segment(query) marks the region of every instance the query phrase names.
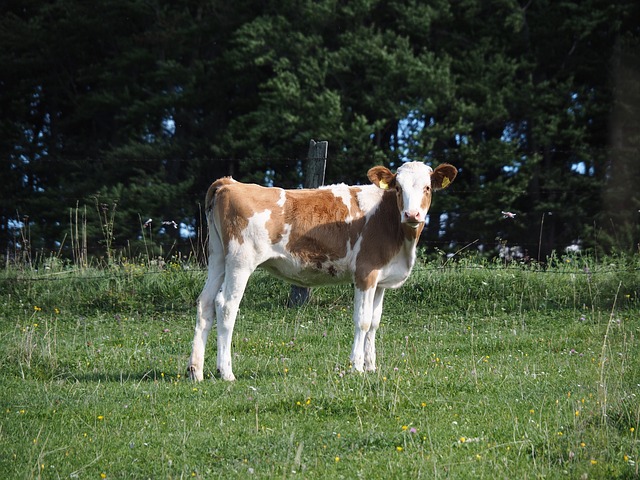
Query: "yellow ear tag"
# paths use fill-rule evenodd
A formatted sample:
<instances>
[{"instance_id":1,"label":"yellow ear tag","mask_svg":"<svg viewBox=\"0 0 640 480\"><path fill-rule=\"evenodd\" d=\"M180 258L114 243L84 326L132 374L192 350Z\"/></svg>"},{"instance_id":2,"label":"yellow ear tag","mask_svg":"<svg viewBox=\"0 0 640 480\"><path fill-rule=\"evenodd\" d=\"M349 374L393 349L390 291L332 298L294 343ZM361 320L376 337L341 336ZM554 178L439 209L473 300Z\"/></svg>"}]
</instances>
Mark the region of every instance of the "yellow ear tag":
<instances>
[{"instance_id":1,"label":"yellow ear tag","mask_svg":"<svg viewBox=\"0 0 640 480\"><path fill-rule=\"evenodd\" d=\"M449 178L448 177L444 177L442 181L442 188L446 188L451 182Z\"/></svg>"},{"instance_id":2,"label":"yellow ear tag","mask_svg":"<svg viewBox=\"0 0 640 480\"><path fill-rule=\"evenodd\" d=\"M384 180L380 180L379 183L379 187L384 190L386 190L390 187L389 186Z\"/></svg>"}]
</instances>

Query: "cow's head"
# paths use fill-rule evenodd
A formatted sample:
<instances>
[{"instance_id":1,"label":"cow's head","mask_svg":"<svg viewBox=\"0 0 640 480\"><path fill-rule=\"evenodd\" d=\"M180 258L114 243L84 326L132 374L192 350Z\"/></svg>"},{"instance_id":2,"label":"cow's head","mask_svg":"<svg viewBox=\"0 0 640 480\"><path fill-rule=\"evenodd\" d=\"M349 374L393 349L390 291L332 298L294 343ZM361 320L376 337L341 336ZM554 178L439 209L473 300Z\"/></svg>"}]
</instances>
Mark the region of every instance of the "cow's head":
<instances>
[{"instance_id":1,"label":"cow's head","mask_svg":"<svg viewBox=\"0 0 640 480\"><path fill-rule=\"evenodd\" d=\"M445 188L454 180L457 174L457 169L449 164L441 164L435 170L421 162L409 162L402 165L395 174L386 168L381 166L372 167L368 173L368 178L381 189L388 190L395 190L402 222L415 229L424 224L431 201L432 191Z\"/></svg>"}]
</instances>

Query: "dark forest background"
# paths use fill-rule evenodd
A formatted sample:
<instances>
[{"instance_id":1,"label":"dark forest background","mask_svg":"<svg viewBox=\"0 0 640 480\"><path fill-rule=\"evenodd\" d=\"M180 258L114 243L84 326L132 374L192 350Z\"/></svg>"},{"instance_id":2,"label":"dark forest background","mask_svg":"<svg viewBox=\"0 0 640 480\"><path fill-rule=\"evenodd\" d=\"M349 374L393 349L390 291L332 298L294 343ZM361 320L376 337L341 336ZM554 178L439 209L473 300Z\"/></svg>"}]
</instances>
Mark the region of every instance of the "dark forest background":
<instances>
[{"instance_id":1,"label":"dark forest background","mask_svg":"<svg viewBox=\"0 0 640 480\"><path fill-rule=\"evenodd\" d=\"M396 167L406 159L457 165L461 173L455 183L436 197L423 238L428 246L454 251L471 243L492 256L500 246L521 247L523 253L537 259L573 244L594 252L637 251L640 238L640 5L637 1L497 0L278 0L193 1L131 0L4 0L0 7L0 254L9 257L36 250L70 256L84 248L99 255L120 248L173 252L192 248L201 226L201 204L208 185L218 176L231 175L240 180L289 187L300 186L309 139L329 141L326 182L363 183L368 169L376 163ZM504 218L502 211L516 212L515 218Z\"/></svg>"}]
</instances>

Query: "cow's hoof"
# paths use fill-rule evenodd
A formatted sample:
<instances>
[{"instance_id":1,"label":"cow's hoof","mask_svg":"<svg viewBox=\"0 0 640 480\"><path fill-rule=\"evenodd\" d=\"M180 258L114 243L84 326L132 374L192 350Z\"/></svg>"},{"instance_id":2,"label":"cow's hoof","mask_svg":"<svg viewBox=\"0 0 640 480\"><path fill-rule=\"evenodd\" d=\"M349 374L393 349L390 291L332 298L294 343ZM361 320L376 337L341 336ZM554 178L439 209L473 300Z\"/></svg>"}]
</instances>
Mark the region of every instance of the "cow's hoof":
<instances>
[{"instance_id":1,"label":"cow's hoof","mask_svg":"<svg viewBox=\"0 0 640 480\"><path fill-rule=\"evenodd\" d=\"M197 368L193 365L190 365L187 370L187 375L189 379L195 381L199 382L203 380L203 374L202 372L198 372Z\"/></svg>"},{"instance_id":2,"label":"cow's hoof","mask_svg":"<svg viewBox=\"0 0 640 480\"><path fill-rule=\"evenodd\" d=\"M364 370L363 366L359 366L351 365L350 369L351 373L355 373L360 374L364 373Z\"/></svg>"},{"instance_id":3,"label":"cow's hoof","mask_svg":"<svg viewBox=\"0 0 640 480\"><path fill-rule=\"evenodd\" d=\"M219 370L218 369L218 373L219 373L222 380L229 381L235 381L236 379L233 373L231 372L223 372Z\"/></svg>"}]
</instances>

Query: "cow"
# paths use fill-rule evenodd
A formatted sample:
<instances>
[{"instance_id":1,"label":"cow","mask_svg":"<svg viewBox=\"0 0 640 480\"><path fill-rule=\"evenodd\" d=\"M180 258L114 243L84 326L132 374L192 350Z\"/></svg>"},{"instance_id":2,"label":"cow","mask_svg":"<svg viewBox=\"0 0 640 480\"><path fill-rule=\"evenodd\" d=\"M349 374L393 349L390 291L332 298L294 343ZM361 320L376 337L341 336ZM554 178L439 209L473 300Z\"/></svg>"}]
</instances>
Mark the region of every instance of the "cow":
<instances>
[{"instance_id":1,"label":"cow","mask_svg":"<svg viewBox=\"0 0 640 480\"><path fill-rule=\"evenodd\" d=\"M408 162L401 165L395 174L383 166L376 166L367 171L371 185L348 186L341 184L311 189L292 190L241 183L227 176L212 183L206 195L205 206L209 231L208 276L197 303L197 318L188 375L192 380L202 381L207 337L213 325L214 313L217 320L217 369L222 379L230 381L236 380L232 368L231 343L236 316L250 275L259 267L290 283L306 287L352 283L355 289L353 316L355 336L350 357L352 371L376 371L375 335L380 323L385 288L399 288L408 278L416 260L416 249L432 199L432 192L447 187L456 177L458 169L447 163L433 169L421 162Z\"/></svg>"}]
</instances>

